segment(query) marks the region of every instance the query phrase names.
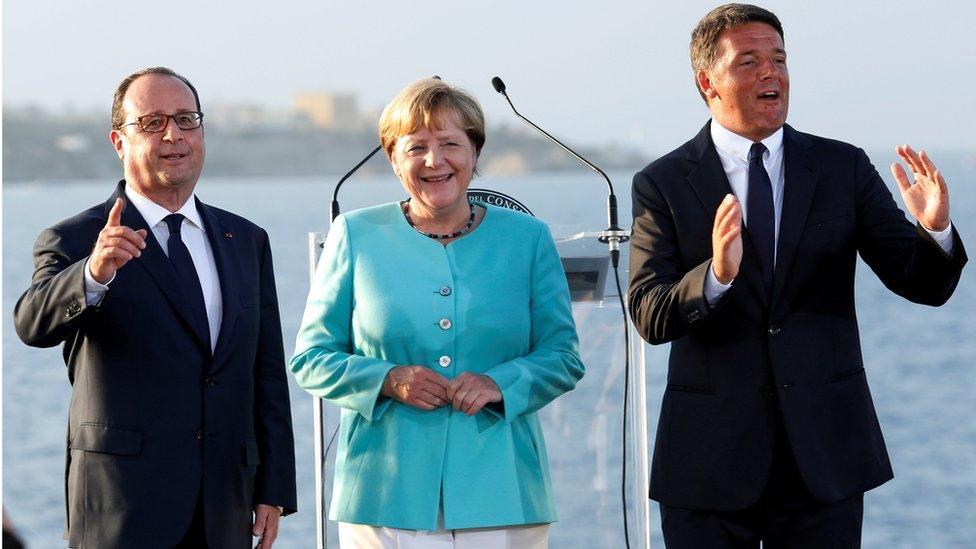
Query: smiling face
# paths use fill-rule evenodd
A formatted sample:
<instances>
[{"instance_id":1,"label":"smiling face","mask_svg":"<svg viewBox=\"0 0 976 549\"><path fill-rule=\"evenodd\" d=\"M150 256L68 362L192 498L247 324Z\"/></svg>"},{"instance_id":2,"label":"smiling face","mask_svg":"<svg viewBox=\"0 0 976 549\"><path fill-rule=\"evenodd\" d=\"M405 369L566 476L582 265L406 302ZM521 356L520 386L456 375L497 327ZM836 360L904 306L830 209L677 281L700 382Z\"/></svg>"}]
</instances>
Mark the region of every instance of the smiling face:
<instances>
[{"instance_id":1,"label":"smiling face","mask_svg":"<svg viewBox=\"0 0 976 549\"><path fill-rule=\"evenodd\" d=\"M460 127L458 117L453 114L445 114L431 121L431 127L422 126L410 134L399 136L391 153L391 165L411 198L411 213L420 217L435 218L444 218L461 211L467 212L467 188L472 178L477 159L476 149L465 131Z\"/></svg>"},{"instance_id":2,"label":"smiling face","mask_svg":"<svg viewBox=\"0 0 976 549\"><path fill-rule=\"evenodd\" d=\"M169 119L163 132L152 133L143 131L136 123L111 131L110 138L122 162L126 181L144 195L160 204L167 204L175 201L181 204L188 198L200 176L205 156L203 127L190 130L180 130L173 119ZM169 75L159 74L147 74L133 81L126 92L122 104L126 124L136 121L138 117L150 114L172 114L198 111L192 91L181 81Z\"/></svg>"},{"instance_id":3,"label":"smiling face","mask_svg":"<svg viewBox=\"0 0 976 549\"><path fill-rule=\"evenodd\" d=\"M785 124L788 110L789 82L785 50L782 38L772 26L758 22L751 22L726 29L719 37L716 58L711 68L698 71L696 75L699 87L705 96L714 120L732 132L757 142L772 134Z\"/></svg>"}]
</instances>

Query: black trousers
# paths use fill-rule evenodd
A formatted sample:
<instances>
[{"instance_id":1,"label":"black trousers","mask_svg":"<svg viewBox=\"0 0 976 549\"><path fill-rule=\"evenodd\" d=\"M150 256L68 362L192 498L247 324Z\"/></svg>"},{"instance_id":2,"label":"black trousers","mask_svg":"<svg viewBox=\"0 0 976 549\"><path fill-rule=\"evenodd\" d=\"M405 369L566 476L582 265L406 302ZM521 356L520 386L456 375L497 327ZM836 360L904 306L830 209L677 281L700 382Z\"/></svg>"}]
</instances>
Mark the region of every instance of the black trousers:
<instances>
[{"instance_id":1,"label":"black trousers","mask_svg":"<svg viewBox=\"0 0 976 549\"><path fill-rule=\"evenodd\" d=\"M779 419L769 481L759 501L751 507L737 511L716 511L687 509L661 504L662 529L666 546L670 549L730 548L743 549L758 549L761 541L764 549L822 548L860 548L863 513L863 493L834 503L823 503L814 499L806 488L798 470L781 421Z\"/></svg>"}]
</instances>

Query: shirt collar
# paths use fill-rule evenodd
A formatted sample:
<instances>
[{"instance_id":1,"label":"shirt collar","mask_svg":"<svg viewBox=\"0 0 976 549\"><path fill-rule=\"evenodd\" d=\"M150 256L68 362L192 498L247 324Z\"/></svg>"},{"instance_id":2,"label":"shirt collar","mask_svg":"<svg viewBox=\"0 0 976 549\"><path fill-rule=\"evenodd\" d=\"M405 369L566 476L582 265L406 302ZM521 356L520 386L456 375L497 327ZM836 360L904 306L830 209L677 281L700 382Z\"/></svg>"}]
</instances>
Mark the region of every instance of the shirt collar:
<instances>
[{"instance_id":1,"label":"shirt collar","mask_svg":"<svg viewBox=\"0 0 976 549\"><path fill-rule=\"evenodd\" d=\"M727 129L713 119L710 125L711 137L716 148L726 154L737 158L748 163L748 153L754 142ZM783 139L784 131L781 126L776 132L761 141L767 147L770 157L779 154L783 146Z\"/></svg>"},{"instance_id":2,"label":"shirt collar","mask_svg":"<svg viewBox=\"0 0 976 549\"><path fill-rule=\"evenodd\" d=\"M173 213L138 192L126 181L125 188L125 194L132 204L144 219L149 227L154 227L160 223L165 217ZM190 224L202 231L203 226L201 217L195 206L196 202L195 198L195 194L191 193L190 197L176 213L182 214Z\"/></svg>"}]
</instances>

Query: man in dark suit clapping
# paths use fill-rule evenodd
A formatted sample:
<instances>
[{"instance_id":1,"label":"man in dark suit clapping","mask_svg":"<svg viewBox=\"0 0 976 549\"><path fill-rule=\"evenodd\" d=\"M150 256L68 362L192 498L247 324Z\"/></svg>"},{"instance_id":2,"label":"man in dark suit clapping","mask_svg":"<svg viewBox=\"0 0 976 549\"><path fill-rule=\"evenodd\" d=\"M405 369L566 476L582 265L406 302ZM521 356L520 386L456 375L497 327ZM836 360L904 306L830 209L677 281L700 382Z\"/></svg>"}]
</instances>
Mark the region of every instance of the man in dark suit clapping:
<instances>
[{"instance_id":1,"label":"man in dark suit clapping","mask_svg":"<svg viewBox=\"0 0 976 549\"><path fill-rule=\"evenodd\" d=\"M124 177L108 200L41 232L34 247L35 274L31 285L17 303L14 314L17 333L27 344L46 348L61 344L72 388L67 441L65 537L71 547L99 548L250 547L252 533L266 549L275 541L280 515L296 511L294 444L272 260L267 233L246 219L202 203L194 193L205 159L203 116L197 91L187 79L164 67L139 70L121 82L114 97L110 138L122 163Z\"/></svg>"},{"instance_id":2,"label":"man in dark suit clapping","mask_svg":"<svg viewBox=\"0 0 976 549\"><path fill-rule=\"evenodd\" d=\"M768 547L859 547L864 493L892 478L892 470L866 380L855 317L854 286L856 259L859 254L890 290L914 302L939 306L951 296L967 258L961 241L950 223L947 184L928 156L903 145L896 150L912 172L912 181L900 165L891 166L905 205L918 224L909 223L863 151L847 144L799 132L786 124L790 85L782 26L774 14L756 6L729 3L705 15L692 34L691 53L696 83L713 116L695 138L644 168L633 180L634 220L629 298L631 315L642 336L651 343L671 342L668 377L654 451L650 496L660 503L664 536L668 547L759 547L760 540Z\"/></svg>"}]
</instances>

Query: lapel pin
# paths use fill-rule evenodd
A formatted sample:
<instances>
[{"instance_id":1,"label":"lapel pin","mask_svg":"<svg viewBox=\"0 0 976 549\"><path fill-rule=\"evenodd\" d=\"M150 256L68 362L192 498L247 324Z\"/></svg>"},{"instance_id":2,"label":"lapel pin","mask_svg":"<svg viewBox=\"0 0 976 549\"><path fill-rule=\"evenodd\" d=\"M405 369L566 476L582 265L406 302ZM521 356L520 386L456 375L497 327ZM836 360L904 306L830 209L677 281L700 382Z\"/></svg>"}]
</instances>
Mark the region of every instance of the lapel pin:
<instances>
[{"instance_id":1,"label":"lapel pin","mask_svg":"<svg viewBox=\"0 0 976 549\"><path fill-rule=\"evenodd\" d=\"M223 235L228 238L233 238L233 233L231 232L227 232Z\"/></svg>"}]
</instances>

